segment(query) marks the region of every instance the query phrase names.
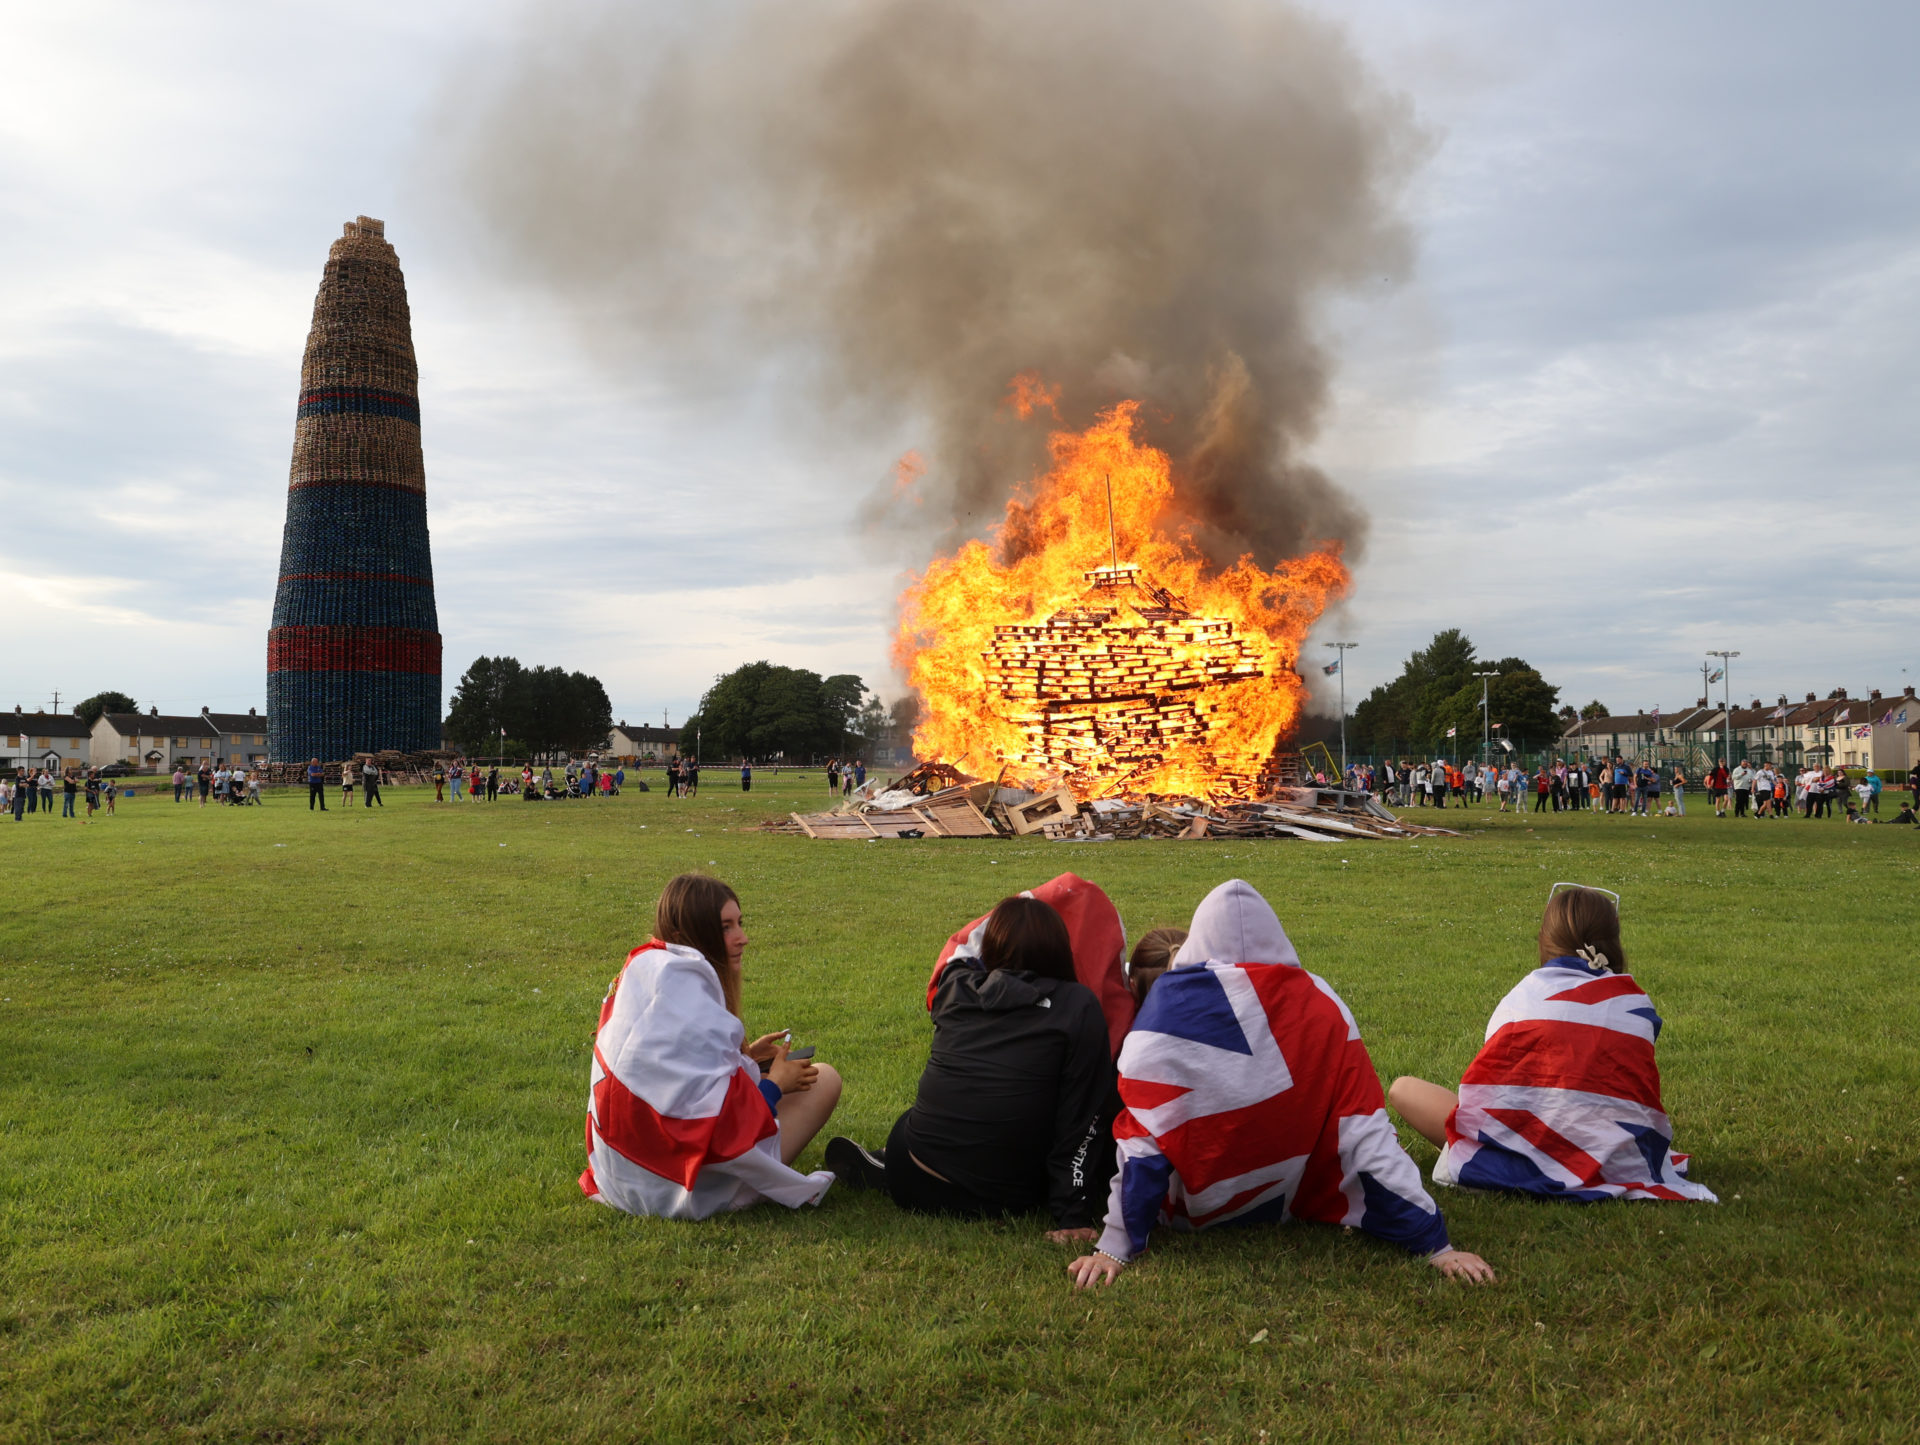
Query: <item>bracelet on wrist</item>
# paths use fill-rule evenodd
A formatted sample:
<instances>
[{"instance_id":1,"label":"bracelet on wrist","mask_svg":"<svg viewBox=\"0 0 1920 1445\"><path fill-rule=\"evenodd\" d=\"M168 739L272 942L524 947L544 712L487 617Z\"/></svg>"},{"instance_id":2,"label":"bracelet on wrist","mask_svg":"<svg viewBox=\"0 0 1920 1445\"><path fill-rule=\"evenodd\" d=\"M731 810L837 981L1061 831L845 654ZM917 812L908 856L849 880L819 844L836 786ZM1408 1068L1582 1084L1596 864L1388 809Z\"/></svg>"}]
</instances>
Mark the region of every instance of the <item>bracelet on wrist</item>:
<instances>
[{"instance_id":1,"label":"bracelet on wrist","mask_svg":"<svg viewBox=\"0 0 1920 1445\"><path fill-rule=\"evenodd\" d=\"M1107 1258L1115 1263L1124 1267L1128 1262L1102 1249L1095 1247L1094 1254Z\"/></svg>"}]
</instances>

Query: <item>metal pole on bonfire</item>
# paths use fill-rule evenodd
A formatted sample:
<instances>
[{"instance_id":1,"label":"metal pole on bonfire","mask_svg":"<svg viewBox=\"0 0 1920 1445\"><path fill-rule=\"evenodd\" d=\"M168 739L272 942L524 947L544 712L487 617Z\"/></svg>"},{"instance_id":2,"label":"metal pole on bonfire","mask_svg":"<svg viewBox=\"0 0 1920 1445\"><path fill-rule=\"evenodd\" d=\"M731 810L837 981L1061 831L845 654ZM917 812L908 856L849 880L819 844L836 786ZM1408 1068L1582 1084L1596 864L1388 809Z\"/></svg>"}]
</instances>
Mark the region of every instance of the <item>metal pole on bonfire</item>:
<instances>
[{"instance_id":1,"label":"metal pole on bonfire","mask_svg":"<svg viewBox=\"0 0 1920 1445\"><path fill-rule=\"evenodd\" d=\"M1107 505L1109 516L1110 548L1111 565L1117 572L1117 536L1115 525L1110 472L1105 474L1105 482Z\"/></svg>"},{"instance_id":2,"label":"metal pole on bonfire","mask_svg":"<svg viewBox=\"0 0 1920 1445\"><path fill-rule=\"evenodd\" d=\"M1337 651L1335 667L1340 679L1340 733L1342 750L1341 757L1341 780L1344 787L1348 764L1346 725L1346 711L1344 691L1344 651L1357 647L1358 643L1347 641L1325 642L1326 647Z\"/></svg>"}]
</instances>

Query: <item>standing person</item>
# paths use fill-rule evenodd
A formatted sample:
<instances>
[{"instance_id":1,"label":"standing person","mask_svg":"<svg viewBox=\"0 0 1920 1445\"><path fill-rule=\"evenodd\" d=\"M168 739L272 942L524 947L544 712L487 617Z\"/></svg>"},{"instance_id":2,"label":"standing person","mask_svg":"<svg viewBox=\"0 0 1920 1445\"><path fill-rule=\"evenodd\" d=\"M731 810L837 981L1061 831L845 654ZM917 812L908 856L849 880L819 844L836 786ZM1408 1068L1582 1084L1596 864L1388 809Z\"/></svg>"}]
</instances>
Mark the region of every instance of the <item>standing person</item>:
<instances>
[{"instance_id":1,"label":"standing person","mask_svg":"<svg viewBox=\"0 0 1920 1445\"><path fill-rule=\"evenodd\" d=\"M112 778L103 779L102 791L107 815L111 816L115 814L118 786Z\"/></svg>"},{"instance_id":2,"label":"standing person","mask_svg":"<svg viewBox=\"0 0 1920 1445\"><path fill-rule=\"evenodd\" d=\"M1642 766L1645 797L1643 816L1653 817L1659 808L1662 784L1659 772L1648 762Z\"/></svg>"},{"instance_id":3,"label":"standing person","mask_svg":"<svg viewBox=\"0 0 1920 1445\"><path fill-rule=\"evenodd\" d=\"M174 802L178 803L182 797L183 787L186 781L186 774L177 761L171 776Z\"/></svg>"},{"instance_id":4,"label":"standing person","mask_svg":"<svg viewBox=\"0 0 1920 1445\"><path fill-rule=\"evenodd\" d=\"M326 811L324 769L318 756L311 758L306 770L306 775L309 787L309 810L313 811L316 806L322 811Z\"/></svg>"},{"instance_id":5,"label":"standing person","mask_svg":"<svg viewBox=\"0 0 1920 1445\"><path fill-rule=\"evenodd\" d=\"M497 765L489 768L486 780L486 800L490 802L497 801L499 786L499 769Z\"/></svg>"},{"instance_id":6,"label":"standing person","mask_svg":"<svg viewBox=\"0 0 1920 1445\"><path fill-rule=\"evenodd\" d=\"M1707 780L1707 787L1710 801L1713 805L1716 817L1725 817L1727 810L1727 799L1730 783L1730 775L1723 759L1717 761Z\"/></svg>"},{"instance_id":7,"label":"standing person","mask_svg":"<svg viewBox=\"0 0 1920 1445\"><path fill-rule=\"evenodd\" d=\"M40 773L37 791L41 812L50 819L53 815L54 780L49 769L43 768Z\"/></svg>"},{"instance_id":8,"label":"standing person","mask_svg":"<svg viewBox=\"0 0 1920 1445\"><path fill-rule=\"evenodd\" d=\"M837 794L839 787L839 763L837 759L830 759L827 765L827 788L830 795Z\"/></svg>"},{"instance_id":9,"label":"standing person","mask_svg":"<svg viewBox=\"0 0 1920 1445\"><path fill-rule=\"evenodd\" d=\"M752 783L752 765L748 759L743 758L740 767L740 777L741 791L745 793L751 791Z\"/></svg>"},{"instance_id":10,"label":"standing person","mask_svg":"<svg viewBox=\"0 0 1920 1445\"><path fill-rule=\"evenodd\" d=\"M342 790L342 807L350 807L353 795L357 765L354 760L350 759L340 764L340 783Z\"/></svg>"},{"instance_id":11,"label":"standing person","mask_svg":"<svg viewBox=\"0 0 1920 1445\"><path fill-rule=\"evenodd\" d=\"M89 771L84 780L84 792L87 817L89 821L100 806L100 781L96 774Z\"/></svg>"},{"instance_id":12,"label":"standing person","mask_svg":"<svg viewBox=\"0 0 1920 1445\"><path fill-rule=\"evenodd\" d=\"M1551 776L1544 760L1539 766L1533 778L1535 797L1534 813L1538 813L1548 811L1552 784Z\"/></svg>"},{"instance_id":13,"label":"standing person","mask_svg":"<svg viewBox=\"0 0 1920 1445\"><path fill-rule=\"evenodd\" d=\"M441 803L445 801L445 790L447 779L446 768L442 762L436 759L431 772L431 776L435 789L435 803ZM571 763L568 770L571 776Z\"/></svg>"},{"instance_id":14,"label":"standing person","mask_svg":"<svg viewBox=\"0 0 1920 1445\"><path fill-rule=\"evenodd\" d=\"M1763 763L1757 770L1753 779L1753 815L1756 819L1768 816L1772 805L1775 779L1770 764Z\"/></svg>"},{"instance_id":15,"label":"standing person","mask_svg":"<svg viewBox=\"0 0 1920 1445\"><path fill-rule=\"evenodd\" d=\"M461 763L456 760L449 770L449 777L451 796L451 800L456 803L461 800L462 792L462 786L465 774Z\"/></svg>"},{"instance_id":16,"label":"standing person","mask_svg":"<svg viewBox=\"0 0 1920 1445\"><path fill-rule=\"evenodd\" d=\"M262 781L261 771L257 768L248 770L247 778L248 800L254 806L263 806Z\"/></svg>"},{"instance_id":17,"label":"standing person","mask_svg":"<svg viewBox=\"0 0 1920 1445\"><path fill-rule=\"evenodd\" d=\"M1744 758L1733 769L1729 776L1733 795L1733 817L1739 818L1748 816L1752 792L1754 770Z\"/></svg>"},{"instance_id":18,"label":"standing person","mask_svg":"<svg viewBox=\"0 0 1920 1445\"><path fill-rule=\"evenodd\" d=\"M681 781L681 760L676 756L670 756L666 763L666 773L667 795L673 798L680 797Z\"/></svg>"},{"instance_id":19,"label":"standing person","mask_svg":"<svg viewBox=\"0 0 1920 1445\"><path fill-rule=\"evenodd\" d=\"M63 801L62 818L75 818L76 799L79 793L79 783L73 774L63 772L62 780L63 792Z\"/></svg>"},{"instance_id":20,"label":"standing person","mask_svg":"<svg viewBox=\"0 0 1920 1445\"><path fill-rule=\"evenodd\" d=\"M212 766L210 761L202 759L196 771L195 777L197 786L199 806L203 807L207 805L212 788Z\"/></svg>"},{"instance_id":21,"label":"standing person","mask_svg":"<svg viewBox=\"0 0 1920 1445\"><path fill-rule=\"evenodd\" d=\"M867 771L863 759L855 759L855 788L864 787L867 775Z\"/></svg>"},{"instance_id":22,"label":"standing person","mask_svg":"<svg viewBox=\"0 0 1920 1445\"><path fill-rule=\"evenodd\" d=\"M618 796L625 784L625 774L624 763L616 767L612 777L612 786L611 793Z\"/></svg>"},{"instance_id":23,"label":"standing person","mask_svg":"<svg viewBox=\"0 0 1920 1445\"><path fill-rule=\"evenodd\" d=\"M1862 810L1870 811L1877 816L1880 812L1880 798L1884 785L1882 780L1876 769L1869 768L1863 780L1870 792Z\"/></svg>"},{"instance_id":24,"label":"standing person","mask_svg":"<svg viewBox=\"0 0 1920 1445\"><path fill-rule=\"evenodd\" d=\"M370 754L364 762L361 769L363 792L363 808L371 809L377 802L384 809L384 802L380 795L380 770L374 758Z\"/></svg>"},{"instance_id":25,"label":"standing person","mask_svg":"<svg viewBox=\"0 0 1920 1445\"><path fill-rule=\"evenodd\" d=\"M28 797L34 790L32 778L23 770L17 774L12 792L11 807L16 823L23 821Z\"/></svg>"},{"instance_id":26,"label":"standing person","mask_svg":"<svg viewBox=\"0 0 1920 1445\"><path fill-rule=\"evenodd\" d=\"M683 773L687 798L696 797L699 783L699 761L697 757L683 763Z\"/></svg>"}]
</instances>

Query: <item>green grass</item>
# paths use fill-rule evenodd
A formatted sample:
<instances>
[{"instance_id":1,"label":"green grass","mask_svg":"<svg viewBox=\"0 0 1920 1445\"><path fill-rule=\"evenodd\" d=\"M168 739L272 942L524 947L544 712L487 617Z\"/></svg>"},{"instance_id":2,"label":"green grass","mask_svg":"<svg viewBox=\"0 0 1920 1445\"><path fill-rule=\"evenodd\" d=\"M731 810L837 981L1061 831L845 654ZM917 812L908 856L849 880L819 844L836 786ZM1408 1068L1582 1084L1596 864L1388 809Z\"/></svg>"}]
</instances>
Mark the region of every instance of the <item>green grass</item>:
<instances>
[{"instance_id":1,"label":"green grass","mask_svg":"<svg viewBox=\"0 0 1920 1445\"><path fill-rule=\"evenodd\" d=\"M715 771L697 802L634 793L593 804L436 806L418 789L320 817L290 794L234 813L136 796L112 820L0 823L0 1439L1280 1440L1294 1438L1911 1439L1920 1413L1915 1206L1920 997L1911 937L1920 843L1908 830L1819 823L1452 814L1473 836L1409 844L936 842L822 843L740 829L823 796L820 779L759 778L748 800ZM578 1195L588 1051L598 1003L668 875L697 866L733 881L747 905L749 1032L790 1026L847 1077L838 1129L876 1141L907 1102L927 1049L923 980L943 936L1000 896L1071 868L1108 887L1133 932L1184 919L1208 886L1241 875L1272 899L1307 962L1354 1008L1380 1071L1457 1079L1496 1000L1526 968L1549 883L1572 878L1622 892L1628 950L1667 1021L1660 1056L1678 1143L1723 1205L1570 1207L1442 1193L1455 1240L1492 1260L1502 1283L1472 1292L1362 1237L1306 1226L1169 1238L1109 1292L1073 1295L1040 1218L985 1226L928 1222L839 1189L816 1211L766 1207L700 1225L627 1218Z\"/></svg>"}]
</instances>

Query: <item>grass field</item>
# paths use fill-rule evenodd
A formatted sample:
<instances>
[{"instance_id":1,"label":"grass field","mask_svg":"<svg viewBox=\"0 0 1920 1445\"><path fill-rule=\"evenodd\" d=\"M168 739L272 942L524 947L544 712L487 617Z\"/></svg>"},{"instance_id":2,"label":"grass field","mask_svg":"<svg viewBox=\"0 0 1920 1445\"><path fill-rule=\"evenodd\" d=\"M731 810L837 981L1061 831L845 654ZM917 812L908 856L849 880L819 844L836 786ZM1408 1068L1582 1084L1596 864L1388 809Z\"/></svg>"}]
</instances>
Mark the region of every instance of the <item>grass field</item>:
<instances>
[{"instance_id":1,"label":"grass field","mask_svg":"<svg viewBox=\"0 0 1920 1445\"><path fill-rule=\"evenodd\" d=\"M741 829L823 795L821 778L761 777L746 800L713 771L698 801L635 793L586 804L435 805L420 791L390 791L388 808L312 814L291 794L233 812L138 795L109 820L0 820L0 1439L342 1439L653 1440L1914 1439L1920 1410L1914 1181L1920 1173L1920 976L1912 949L1920 843L1910 830L1820 823L1450 814L1471 836L1410 844L937 842L821 843ZM1458 1078L1494 1002L1533 961L1533 936L1550 882L1569 878L1619 890L1634 969L1667 1020L1660 1056L1678 1143L1723 1205L1575 1207L1441 1192L1454 1237L1501 1271L1497 1288L1469 1291L1365 1238L1317 1228L1226 1230L1166 1241L1108 1292L1076 1296L1040 1218L984 1226L927 1222L841 1189L816 1210L758 1209L701 1225L632 1219L584 1201L577 1190L588 1053L598 1002L669 875L706 867L735 883L746 905L748 1032L790 1027L848 1080L836 1129L877 1142L910 1095L928 1045L923 982L943 936L1001 896L1070 868L1106 886L1134 933L1185 918L1210 885L1240 875L1268 893L1309 965L1353 1007L1381 1072Z\"/></svg>"}]
</instances>

